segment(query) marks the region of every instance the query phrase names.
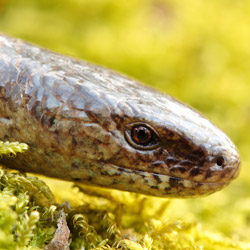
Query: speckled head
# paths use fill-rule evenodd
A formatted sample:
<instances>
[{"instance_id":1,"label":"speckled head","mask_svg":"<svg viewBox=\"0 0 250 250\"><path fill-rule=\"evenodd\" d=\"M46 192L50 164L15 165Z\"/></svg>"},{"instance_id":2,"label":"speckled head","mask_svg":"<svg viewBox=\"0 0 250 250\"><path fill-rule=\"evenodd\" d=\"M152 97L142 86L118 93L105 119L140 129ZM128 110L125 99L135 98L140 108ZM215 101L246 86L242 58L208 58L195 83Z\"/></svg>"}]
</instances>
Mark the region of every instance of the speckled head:
<instances>
[{"instance_id":1,"label":"speckled head","mask_svg":"<svg viewBox=\"0 0 250 250\"><path fill-rule=\"evenodd\" d=\"M191 108L167 95L155 91L136 82L107 71L100 69L99 73L94 75L99 79L103 77L112 81L108 83L99 81L99 100L85 107L88 112L88 117L95 121L94 125L88 124L83 126L86 133L95 139L95 147L89 147L88 152L94 149L93 153L88 153L87 158L93 155L90 165L88 175L90 174L89 183L129 191L164 197L190 197L210 194L221 189L230 183L239 173L240 158L237 149L227 136L205 117ZM75 180L86 182L86 179L77 177ZM113 89L108 87L112 82ZM74 174L79 176L78 169ZM93 86L89 86L93 92ZM97 91L94 96L98 96ZM119 88L119 96L117 94Z\"/></svg>"},{"instance_id":2,"label":"speckled head","mask_svg":"<svg viewBox=\"0 0 250 250\"><path fill-rule=\"evenodd\" d=\"M240 161L239 154L236 148L229 138L211 122L198 112L166 95L156 92L149 92L145 91L138 91L137 97L142 94L141 98L129 98L119 103L120 115L116 112L113 116L125 139L123 145L123 149L117 156L121 161L121 165L126 172L130 168L131 174L137 177L130 177L132 185L136 185L139 181L138 190L144 192L143 187L147 185L152 190L147 190L146 192L154 195L176 197L187 197L205 195L218 191L230 183L230 181L238 176ZM119 160L115 157L116 162Z\"/></svg>"},{"instance_id":3,"label":"speckled head","mask_svg":"<svg viewBox=\"0 0 250 250\"><path fill-rule=\"evenodd\" d=\"M57 130L58 137L70 130L72 137L69 141L69 147L73 149L68 157L72 162L70 167L66 166L67 172L61 178L107 187L151 195L167 197L188 197L206 195L220 190L238 175L240 160L237 149L226 135L200 113L168 96L108 70L85 64L83 69L89 73L84 75L84 80L80 74L74 87L78 91L68 99L70 110L66 118L76 116L78 121L70 124L70 128L64 127L62 133ZM63 79L72 82L72 75L68 74ZM54 176L58 176L58 171L55 170ZM56 85L56 90L60 89L60 85ZM66 145L65 139L61 142ZM68 150L62 153L67 155Z\"/></svg>"}]
</instances>

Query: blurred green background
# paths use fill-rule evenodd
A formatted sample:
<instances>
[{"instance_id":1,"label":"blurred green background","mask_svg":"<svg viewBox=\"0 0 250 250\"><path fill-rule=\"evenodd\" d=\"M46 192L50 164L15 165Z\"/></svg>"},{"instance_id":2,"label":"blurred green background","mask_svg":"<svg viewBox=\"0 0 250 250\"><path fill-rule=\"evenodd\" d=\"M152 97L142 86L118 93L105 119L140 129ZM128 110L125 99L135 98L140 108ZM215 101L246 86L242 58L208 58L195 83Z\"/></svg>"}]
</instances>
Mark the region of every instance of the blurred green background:
<instances>
[{"instance_id":1,"label":"blurred green background","mask_svg":"<svg viewBox=\"0 0 250 250\"><path fill-rule=\"evenodd\" d=\"M202 198L172 201L166 215L176 218L181 218L186 221L199 223L208 230L221 234L236 240L245 241L250 239L250 172L249 167L250 135L249 131L250 115L250 1L246 0L141 0L126 1L108 0L43 0L39 1L25 0L0 0L0 30L10 35L21 38L47 48L108 67L124 73L173 96L191 105L202 112L213 121L231 137L239 149L242 159L242 172L238 179L231 184L228 188L208 197ZM58 182L57 186L64 185Z\"/></svg>"}]
</instances>

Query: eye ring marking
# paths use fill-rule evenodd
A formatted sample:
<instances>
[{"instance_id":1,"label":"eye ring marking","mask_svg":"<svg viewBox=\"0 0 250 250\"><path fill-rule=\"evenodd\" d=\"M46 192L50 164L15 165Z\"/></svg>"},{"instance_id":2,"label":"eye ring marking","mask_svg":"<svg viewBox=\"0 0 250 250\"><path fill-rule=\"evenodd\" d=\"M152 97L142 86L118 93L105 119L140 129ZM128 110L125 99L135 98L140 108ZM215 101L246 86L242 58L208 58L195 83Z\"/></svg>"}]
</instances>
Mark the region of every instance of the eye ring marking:
<instances>
[{"instance_id":1,"label":"eye ring marking","mask_svg":"<svg viewBox=\"0 0 250 250\"><path fill-rule=\"evenodd\" d=\"M137 149L146 150L150 150L154 149L158 147L160 143L159 136L155 129L153 128L148 124L141 122L136 122L126 125L126 126L124 134L127 141L131 146Z\"/></svg>"}]
</instances>

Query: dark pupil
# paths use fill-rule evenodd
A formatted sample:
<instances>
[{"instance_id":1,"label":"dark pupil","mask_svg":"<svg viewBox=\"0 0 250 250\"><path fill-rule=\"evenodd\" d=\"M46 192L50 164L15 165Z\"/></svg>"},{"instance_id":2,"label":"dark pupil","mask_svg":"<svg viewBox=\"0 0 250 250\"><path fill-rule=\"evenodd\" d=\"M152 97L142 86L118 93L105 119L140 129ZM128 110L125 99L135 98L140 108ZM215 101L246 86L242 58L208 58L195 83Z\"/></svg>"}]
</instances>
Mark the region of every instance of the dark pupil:
<instances>
[{"instance_id":1,"label":"dark pupil","mask_svg":"<svg viewBox=\"0 0 250 250\"><path fill-rule=\"evenodd\" d=\"M134 138L137 142L142 143L147 143L151 137L151 133L150 130L144 127L139 127L134 129L136 130L134 131L135 133Z\"/></svg>"},{"instance_id":2,"label":"dark pupil","mask_svg":"<svg viewBox=\"0 0 250 250\"><path fill-rule=\"evenodd\" d=\"M219 157L218 157L216 162L218 166L223 166L224 162L224 158L221 156Z\"/></svg>"}]
</instances>

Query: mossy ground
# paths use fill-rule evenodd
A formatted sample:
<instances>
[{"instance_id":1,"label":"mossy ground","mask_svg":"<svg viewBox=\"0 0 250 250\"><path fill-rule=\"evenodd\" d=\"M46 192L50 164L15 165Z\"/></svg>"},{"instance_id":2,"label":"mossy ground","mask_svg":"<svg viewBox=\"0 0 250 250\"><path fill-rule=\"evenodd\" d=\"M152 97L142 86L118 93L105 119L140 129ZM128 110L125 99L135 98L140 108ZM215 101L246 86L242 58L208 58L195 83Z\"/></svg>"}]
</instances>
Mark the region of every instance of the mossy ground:
<instances>
[{"instance_id":1,"label":"mossy ground","mask_svg":"<svg viewBox=\"0 0 250 250\"><path fill-rule=\"evenodd\" d=\"M0 30L13 36L22 38L45 47L115 69L168 93L194 106L210 118L231 137L238 147L242 157L242 173L228 188L208 197L183 200L172 200L150 197L111 190L102 190L94 188L72 187L72 183L40 177L35 177L2 170L0 176L1 189L0 198L0 249L39 249L50 242L55 232L62 211L68 214L68 224L71 231L71 249L145 249L207 249L250 249L250 182L249 167L250 135L249 131L250 117L250 45L250 0L212 0L208 1L194 0L138 0L128 1L106 0L45 0L41 1L23 0L1 0L0 5Z\"/></svg>"}]
</instances>

